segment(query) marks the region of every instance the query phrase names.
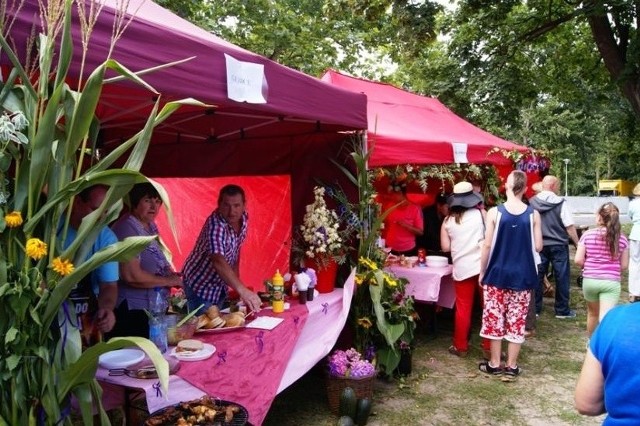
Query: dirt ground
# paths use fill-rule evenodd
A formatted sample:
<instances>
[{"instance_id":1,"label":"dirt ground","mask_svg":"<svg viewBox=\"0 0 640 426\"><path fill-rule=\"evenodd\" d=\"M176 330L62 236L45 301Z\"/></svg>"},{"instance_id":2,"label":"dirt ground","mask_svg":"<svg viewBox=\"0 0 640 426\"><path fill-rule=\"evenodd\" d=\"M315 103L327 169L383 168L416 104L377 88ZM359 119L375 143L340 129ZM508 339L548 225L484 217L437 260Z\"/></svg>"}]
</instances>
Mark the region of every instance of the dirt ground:
<instances>
[{"instance_id":1,"label":"dirt ground","mask_svg":"<svg viewBox=\"0 0 640 426\"><path fill-rule=\"evenodd\" d=\"M413 373L405 379L377 380L374 394L373 413L368 424L372 426L399 425L600 425L604 416L592 418L579 415L573 407L574 388L584 355L586 343L586 312L580 289L572 285L572 307L578 310L577 319L556 319L553 314L553 299L545 297L545 308L539 319L536 336L524 343L518 362L523 371L515 382L506 383L495 377L489 377L478 371L478 362L482 360L478 332L480 321L479 310L474 317L470 351L467 358L458 358L448 353L453 327L452 311L446 309L435 315L435 320L419 323L413 357ZM265 425L335 425L338 418L329 412L322 368L318 366L277 397L265 421Z\"/></svg>"}]
</instances>

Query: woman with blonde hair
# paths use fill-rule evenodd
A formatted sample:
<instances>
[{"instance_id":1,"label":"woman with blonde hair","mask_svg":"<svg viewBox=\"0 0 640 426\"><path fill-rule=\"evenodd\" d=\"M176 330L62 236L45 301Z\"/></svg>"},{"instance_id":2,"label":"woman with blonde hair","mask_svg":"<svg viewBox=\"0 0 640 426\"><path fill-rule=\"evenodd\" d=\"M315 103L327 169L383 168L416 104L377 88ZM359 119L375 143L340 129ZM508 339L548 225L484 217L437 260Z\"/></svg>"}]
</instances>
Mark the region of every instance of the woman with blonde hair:
<instances>
[{"instance_id":1,"label":"woman with blonde hair","mask_svg":"<svg viewBox=\"0 0 640 426\"><path fill-rule=\"evenodd\" d=\"M621 288L621 271L628 267L629 261L629 243L627 239L621 232L618 207L610 201L601 206L596 215L597 228L591 229L585 232L580 239L575 253L575 263L582 268L583 282L583 292L587 305L587 332L589 338L597 326L607 312L616 305L619 299Z\"/></svg>"}]
</instances>

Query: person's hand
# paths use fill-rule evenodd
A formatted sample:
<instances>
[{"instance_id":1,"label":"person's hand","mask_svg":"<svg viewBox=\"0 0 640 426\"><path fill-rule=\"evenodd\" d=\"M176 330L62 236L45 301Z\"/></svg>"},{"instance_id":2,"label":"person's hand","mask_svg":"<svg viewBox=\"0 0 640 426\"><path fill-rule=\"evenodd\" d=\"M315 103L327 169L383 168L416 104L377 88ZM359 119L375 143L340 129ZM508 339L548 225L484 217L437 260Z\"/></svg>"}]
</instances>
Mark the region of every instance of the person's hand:
<instances>
[{"instance_id":1,"label":"person's hand","mask_svg":"<svg viewBox=\"0 0 640 426\"><path fill-rule=\"evenodd\" d=\"M259 296L255 293L251 291L246 288L243 288L242 291L238 291L240 297L243 301L247 307L248 311L253 311L258 312L261 308L261 304L262 302Z\"/></svg>"},{"instance_id":2,"label":"person's hand","mask_svg":"<svg viewBox=\"0 0 640 426\"><path fill-rule=\"evenodd\" d=\"M170 276L169 277L169 287L183 287L183 280L181 275L179 274L174 274Z\"/></svg>"},{"instance_id":3,"label":"person's hand","mask_svg":"<svg viewBox=\"0 0 640 426\"><path fill-rule=\"evenodd\" d=\"M99 308L96 314L96 318L97 326L101 332L108 332L112 330L115 324L115 316L113 311L108 309Z\"/></svg>"}]
</instances>

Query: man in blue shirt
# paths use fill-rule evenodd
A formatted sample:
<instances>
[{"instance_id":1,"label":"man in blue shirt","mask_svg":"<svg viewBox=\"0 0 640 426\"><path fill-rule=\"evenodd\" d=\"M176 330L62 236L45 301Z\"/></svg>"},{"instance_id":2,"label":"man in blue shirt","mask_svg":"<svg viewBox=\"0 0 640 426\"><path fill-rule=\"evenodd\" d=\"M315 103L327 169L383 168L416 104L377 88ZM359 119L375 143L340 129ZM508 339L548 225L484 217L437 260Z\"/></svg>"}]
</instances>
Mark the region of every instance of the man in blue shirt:
<instances>
[{"instance_id":1,"label":"man in blue shirt","mask_svg":"<svg viewBox=\"0 0 640 426\"><path fill-rule=\"evenodd\" d=\"M84 346L89 346L101 340L101 334L111 331L115 324L114 310L117 297L117 282L119 278L118 262L107 262L95 269L81 281L71 293L69 297L74 306ZM84 190L75 197L71 210L69 225L64 243L66 249L75 239L83 218L99 208L105 197L109 187L102 185L95 185ZM89 258L95 253L112 244L116 243L118 239L108 226L104 226L94 242L86 257Z\"/></svg>"}]
</instances>

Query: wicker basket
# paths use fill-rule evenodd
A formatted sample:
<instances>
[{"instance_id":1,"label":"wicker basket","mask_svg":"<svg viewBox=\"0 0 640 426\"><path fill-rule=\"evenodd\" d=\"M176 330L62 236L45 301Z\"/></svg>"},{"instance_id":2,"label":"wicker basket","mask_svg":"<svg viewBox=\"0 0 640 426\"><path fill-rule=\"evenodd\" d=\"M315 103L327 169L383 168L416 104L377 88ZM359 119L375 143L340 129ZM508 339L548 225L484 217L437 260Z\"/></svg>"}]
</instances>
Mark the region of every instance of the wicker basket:
<instances>
[{"instance_id":1,"label":"wicker basket","mask_svg":"<svg viewBox=\"0 0 640 426\"><path fill-rule=\"evenodd\" d=\"M374 374L368 377L356 378L337 377L327 374L326 380L327 388L327 395L330 409L332 413L337 415L339 411L340 398L343 390L347 387L351 387L355 392L358 399L367 398L371 399L372 398L376 375Z\"/></svg>"}]
</instances>

